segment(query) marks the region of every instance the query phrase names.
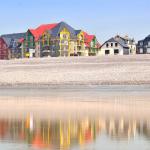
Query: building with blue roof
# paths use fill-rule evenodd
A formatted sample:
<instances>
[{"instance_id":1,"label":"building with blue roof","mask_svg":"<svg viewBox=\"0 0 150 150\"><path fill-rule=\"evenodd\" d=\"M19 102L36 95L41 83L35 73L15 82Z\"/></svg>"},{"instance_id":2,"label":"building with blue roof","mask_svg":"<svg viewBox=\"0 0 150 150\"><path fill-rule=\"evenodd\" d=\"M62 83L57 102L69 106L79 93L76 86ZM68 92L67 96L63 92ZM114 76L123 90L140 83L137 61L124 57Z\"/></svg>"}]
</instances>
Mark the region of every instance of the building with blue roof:
<instances>
[{"instance_id":1,"label":"building with blue roof","mask_svg":"<svg viewBox=\"0 0 150 150\"><path fill-rule=\"evenodd\" d=\"M58 22L60 23L45 24L41 25L38 27L34 29L28 29L27 32L23 33L9 34L0 36L6 41L6 42L11 51L11 54L12 58L24 58L41 57L45 57L52 56L50 57L67 56L94 56L98 53L100 45L95 35L90 35L87 33L81 30L77 30L68 24L64 22Z\"/></svg>"},{"instance_id":2,"label":"building with blue roof","mask_svg":"<svg viewBox=\"0 0 150 150\"><path fill-rule=\"evenodd\" d=\"M137 48L137 53L140 54L150 54L150 35L148 35L145 39L138 41Z\"/></svg>"}]
</instances>

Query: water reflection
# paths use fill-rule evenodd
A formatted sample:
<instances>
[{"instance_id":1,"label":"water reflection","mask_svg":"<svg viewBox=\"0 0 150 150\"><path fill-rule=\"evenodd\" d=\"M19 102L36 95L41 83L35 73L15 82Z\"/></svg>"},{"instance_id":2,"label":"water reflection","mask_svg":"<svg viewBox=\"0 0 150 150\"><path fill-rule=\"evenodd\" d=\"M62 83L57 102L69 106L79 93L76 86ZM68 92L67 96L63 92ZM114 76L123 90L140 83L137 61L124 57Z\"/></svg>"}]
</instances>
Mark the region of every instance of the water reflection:
<instances>
[{"instance_id":1,"label":"water reflection","mask_svg":"<svg viewBox=\"0 0 150 150\"><path fill-rule=\"evenodd\" d=\"M72 118L61 120L42 120L35 118L30 114L24 119L0 119L0 137L1 141L13 142L18 143L24 143L30 146L30 147L42 149L44 148L59 149L63 150L70 149L75 146L82 146L88 143L92 143L97 140L100 136L105 135L111 140L120 141L126 141L133 140L138 135L149 140L150 138L150 120L134 120L126 119L122 117L116 119L114 118L91 118L93 119L87 117L82 119L72 119Z\"/></svg>"}]
</instances>

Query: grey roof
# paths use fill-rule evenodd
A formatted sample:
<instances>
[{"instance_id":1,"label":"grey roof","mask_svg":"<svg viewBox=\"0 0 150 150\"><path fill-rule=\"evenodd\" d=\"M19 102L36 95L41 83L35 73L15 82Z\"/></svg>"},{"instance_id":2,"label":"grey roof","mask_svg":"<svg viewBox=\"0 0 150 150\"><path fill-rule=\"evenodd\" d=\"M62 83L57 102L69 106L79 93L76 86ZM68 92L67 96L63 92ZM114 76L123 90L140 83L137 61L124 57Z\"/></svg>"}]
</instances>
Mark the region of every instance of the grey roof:
<instances>
[{"instance_id":1,"label":"grey roof","mask_svg":"<svg viewBox=\"0 0 150 150\"><path fill-rule=\"evenodd\" d=\"M1 38L3 38L9 48L13 48L11 49L18 47L18 40L22 38L25 38L26 34L27 33L16 33L12 34L9 34L1 35Z\"/></svg>"},{"instance_id":2,"label":"grey roof","mask_svg":"<svg viewBox=\"0 0 150 150\"><path fill-rule=\"evenodd\" d=\"M106 41L101 47L106 43L109 42L115 42L121 45L122 47L127 48L128 48L128 46L124 40L120 38L113 38L112 36L112 38Z\"/></svg>"},{"instance_id":3,"label":"grey roof","mask_svg":"<svg viewBox=\"0 0 150 150\"><path fill-rule=\"evenodd\" d=\"M11 42L11 38L1 37L5 42L9 48Z\"/></svg>"},{"instance_id":4,"label":"grey roof","mask_svg":"<svg viewBox=\"0 0 150 150\"><path fill-rule=\"evenodd\" d=\"M7 45L8 48L13 49L18 47L18 39L6 38L8 37L0 37L3 38L3 39Z\"/></svg>"},{"instance_id":5,"label":"grey roof","mask_svg":"<svg viewBox=\"0 0 150 150\"><path fill-rule=\"evenodd\" d=\"M127 41L122 38L115 38L117 42L125 48L127 48L128 47L127 42Z\"/></svg>"},{"instance_id":6,"label":"grey roof","mask_svg":"<svg viewBox=\"0 0 150 150\"><path fill-rule=\"evenodd\" d=\"M26 33L15 33L13 34L9 34L1 35L1 37L5 38L18 39L25 38L26 37Z\"/></svg>"},{"instance_id":7,"label":"grey roof","mask_svg":"<svg viewBox=\"0 0 150 150\"><path fill-rule=\"evenodd\" d=\"M148 35L145 39L145 40L150 39L150 35Z\"/></svg>"},{"instance_id":8,"label":"grey roof","mask_svg":"<svg viewBox=\"0 0 150 150\"><path fill-rule=\"evenodd\" d=\"M64 22L60 22L56 27L51 30L47 31L53 36L51 37L57 37L63 28L67 28L71 34L71 38L75 38L76 33L75 32L74 28L71 27L71 26Z\"/></svg>"},{"instance_id":9,"label":"grey roof","mask_svg":"<svg viewBox=\"0 0 150 150\"><path fill-rule=\"evenodd\" d=\"M145 40L140 40L137 42L143 42Z\"/></svg>"},{"instance_id":10,"label":"grey roof","mask_svg":"<svg viewBox=\"0 0 150 150\"><path fill-rule=\"evenodd\" d=\"M113 38L112 38L107 41L105 42L118 42Z\"/></svg>"}]
</instances>

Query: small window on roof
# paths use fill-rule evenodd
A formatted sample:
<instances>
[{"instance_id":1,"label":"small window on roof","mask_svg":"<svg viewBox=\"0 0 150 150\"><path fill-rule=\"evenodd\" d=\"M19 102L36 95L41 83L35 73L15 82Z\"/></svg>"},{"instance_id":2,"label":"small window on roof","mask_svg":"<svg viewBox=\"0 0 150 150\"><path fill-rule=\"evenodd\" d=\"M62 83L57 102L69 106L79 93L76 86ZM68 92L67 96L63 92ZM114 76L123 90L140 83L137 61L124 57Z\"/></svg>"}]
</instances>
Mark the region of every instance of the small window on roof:
<instances>
[{"instance_id":1,"label":"small window on roof","mask_svg":"<svg viewBox=\"0 0 150 150\"><path fill-rule=\"evenodd\" d=\"M118 47L118 43L115 43L115 47Z\"/></svg>"},{"instance_id":2,"label":"small window on roof","mask_svg":"<svg viewBox=\"0 0 150 150\"><path fill-rule=\"evenodd\" d=\"M113 47L113 43L111 43L111 47Z\"/></svg>"},{"instance_id":3,"label":"small window on roof","mask_svg":"<svg viewBox=\"0 0 150 150\"><path fill-rule=\"evenodd\" d=\"M106 45L107 49L109 46L108 42Z\"/></svg>"}]
</instances>

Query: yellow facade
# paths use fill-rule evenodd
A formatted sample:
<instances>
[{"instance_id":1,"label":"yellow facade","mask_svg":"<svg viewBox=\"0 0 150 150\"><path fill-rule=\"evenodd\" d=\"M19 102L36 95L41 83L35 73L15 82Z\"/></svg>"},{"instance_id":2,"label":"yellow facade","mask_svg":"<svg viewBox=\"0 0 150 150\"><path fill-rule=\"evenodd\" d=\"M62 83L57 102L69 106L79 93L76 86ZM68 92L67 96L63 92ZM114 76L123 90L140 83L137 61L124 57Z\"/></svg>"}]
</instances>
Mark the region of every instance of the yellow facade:
<instances>
[{"instance_id":1,"label":"yellow facade","mask_svg":"<svg viewBox=\"0 0 150 150\"><path fill-rule=\"evenodd\" d=\"M62 46L64 45L68 45L68 56L70 56L70 33L66 28L62 28L64 29L60 32L60 56L62 51ZM65 41L65 42L63 45L62 42Z\"/></svg>"},{"instance_id":2,"label":"yellow facade","mask_svg":"<svg viewBox=\"0 0 150 150\"><path fill-rule=\"evenodd\" d=\"M77 48L78 54L79 52L81 56L86 56L85 44L85 40L84 33L82 30L77 36Z\"/></svg>"},{"instance_id":3,"label":"yellow facade","mask_svg":"<svg viewBox=\"0 0 150 150\"><path fill-rule=\"evenodd\" d=\"M50 46L50 35L47 31L43 33L42 36L42 46L46 45L45 44L46 41L48 46L49 44Z\"/></svg>"}]
</instances>

